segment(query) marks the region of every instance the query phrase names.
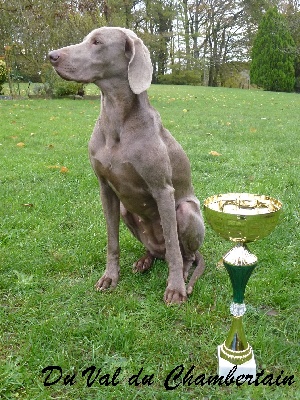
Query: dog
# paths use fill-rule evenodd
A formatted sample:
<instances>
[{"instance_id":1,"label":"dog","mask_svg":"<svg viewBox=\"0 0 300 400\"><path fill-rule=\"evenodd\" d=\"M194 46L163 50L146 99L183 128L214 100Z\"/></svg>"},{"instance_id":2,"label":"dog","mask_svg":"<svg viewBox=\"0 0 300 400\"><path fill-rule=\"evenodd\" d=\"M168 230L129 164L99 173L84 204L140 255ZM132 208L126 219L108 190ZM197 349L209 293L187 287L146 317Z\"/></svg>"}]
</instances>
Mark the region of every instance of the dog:
<instances>
[{"instance_id":1,"label":"dog","mask_svg":"<svg viewBox=\"0 0 300 400\"><path fill-rule=\"evenodd\" d=\"M101 198L107 229L107 260L105 272L96 284L97 291L116 287L120 275L119 258L119 226L121 217L132 233L146 247L146 254L134 264L134 271L141 272L148 270L157 258L166 260L169 270L166 289L164 295L165 302L179 304L186 300L199 276L203 273L205 267L203 257L198 250L204 239L205 229L199 201L195 196L191 180L190 164L186 154L167 129L163 127L159 114L149 103L147 92L152 80L152 67L149 50L133 31L123 28L103 27L90 32L81 43L49 52L50 61L56 71L63 79L84 83L94 83L101 89L101 111L89 143L89 153L91 164L99 181Z\"/></svg>"}]
</instances>

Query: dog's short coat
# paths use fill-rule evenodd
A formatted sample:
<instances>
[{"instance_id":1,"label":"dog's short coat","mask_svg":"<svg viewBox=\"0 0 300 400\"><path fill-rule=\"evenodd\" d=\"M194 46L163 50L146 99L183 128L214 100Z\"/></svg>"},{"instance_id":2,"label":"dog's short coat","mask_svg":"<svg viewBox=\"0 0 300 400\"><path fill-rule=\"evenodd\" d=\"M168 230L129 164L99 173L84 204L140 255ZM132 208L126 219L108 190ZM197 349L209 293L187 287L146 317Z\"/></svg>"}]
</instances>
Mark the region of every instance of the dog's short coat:
<instances>
[{"instance_id":1,"label":"dog's short coat","mask_svg":"<svg viewBox=\"0 0 300 400\"><path fill-rule=\"evenodd\" d=\"M165 258L168 264L169 274L164 298L167 303L180 303L186 300L187 294L191 293L194 283L204 270L204 261L198 250L203 241L205 228L198 201L193 191L189 161L182 148L162 125L159 114L150 106L146 90L150 85L152 77L152 67L149 52L141 40L130 29L103 27L93 31L80 43L49 52L49 59L57 72L63 79L86 83L93 82L101 89L101 112L94 129L89 145L90 160L100 185L101 199L106 220L108 241L106 270L96 285L97 290L116 287L119 277L119 224L121 216L133 235L144 244L147 250L147 254L134 264L135 271L143 271L150 268L155 258ZM195 269L186 289L185 284L190 268L194 263Z\"/></svg>"}]
</instances>

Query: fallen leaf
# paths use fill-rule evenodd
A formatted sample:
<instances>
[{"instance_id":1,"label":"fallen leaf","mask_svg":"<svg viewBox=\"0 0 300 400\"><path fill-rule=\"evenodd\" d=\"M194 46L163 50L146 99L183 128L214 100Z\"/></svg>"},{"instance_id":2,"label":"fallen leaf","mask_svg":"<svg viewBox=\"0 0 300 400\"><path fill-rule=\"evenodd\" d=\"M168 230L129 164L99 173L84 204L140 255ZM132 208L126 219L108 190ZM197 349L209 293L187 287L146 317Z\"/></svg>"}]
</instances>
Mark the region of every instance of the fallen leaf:
<instances>
[{"instance_id":1,"label":"fallen leaf","mask_svg":"<svg viewBox=\"0 0 300 400\"><path fill-rule=\"evenodd\" d=\"M21 142L17 143L17 146L22 148L23 146L24 148L25 144L26 143Z\"/></svg>"},{"instance_id":2,"label":"fallen leaf","mask_svg":"<svg viewBox=\"0 0 300 400\"><path fill-rule=\"evenodd\" d=\"M273 308L270 308L266 306L262 306L261 308L260 306L260 310L266 314L264 315L273 316L278 316L279 314L279 312Z\"/></svg>"},{"instance_id":3,"label":"fallen leaf","mask_svg":"<svg viewBox=\"0 0 300 400\"><path fill-rule=\"evenodd\" d=\"M267 311L266 314L266 315L271 316L278 316L279 313L277 313L279 312L273 309L271 309Z\"/></svg>"},{"instance_id":4,"label":"fallen leaf","mask_svg":"<svg viewBox=\"0 0 300 400\"><path fill-rule=\"evenodd\" d=\"M25 207L34 207L34 204L30 203L21 204Z\"/></svg>"},{"instance_id":5,"label":"fallen leaf","mask_svg":"<svg viewBox=\"0 0 300 400\"><path fill-rule=\"evenodd\" d=\"M189 111L187 109L183 109L183 113L184 111L185 113Z\"/></svg>"},{"instance_id":6,"label":"fallen leaf","mask_svg":"<svg viewBox=\"0 0 300 400\"><path fill-rule=\"evenodd\" d=\"M210 151L209 154L215 156L220 156L223 155L215 151Z\"/></svg>"},{"instance_id":7,"label":"fallen leaf","mask_svg":"<svg viewBox=\"0 0 300 400\"><path fill-rule=\"evenodd\" d=\"M52 169L57 169L62 168L60 166L56 165L50 165L52 166L47 166L47 168Z\"/></svg>"},{"instance_id":8,"label":"fallen leaf","mask_svg":"<svg viewBox=\"0 0 300 400\"><path fill-rule=\"evenodd\" d=\"M63 166L64 167L61 167L60 171L61 173L65 173L69 172L69 169L67 167Z\"/></svg>"}]
</instances>

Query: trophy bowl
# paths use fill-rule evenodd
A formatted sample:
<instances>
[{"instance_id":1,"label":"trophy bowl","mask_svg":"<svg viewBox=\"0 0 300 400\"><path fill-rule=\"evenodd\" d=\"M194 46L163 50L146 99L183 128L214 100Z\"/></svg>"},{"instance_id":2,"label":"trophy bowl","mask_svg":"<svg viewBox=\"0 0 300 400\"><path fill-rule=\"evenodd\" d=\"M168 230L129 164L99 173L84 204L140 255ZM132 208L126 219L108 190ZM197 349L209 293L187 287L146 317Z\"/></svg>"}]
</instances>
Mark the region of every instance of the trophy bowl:
<instances>
[{"instance_id":1,"label":"trophy bowl","mask_svg":"<svg viewBox=\"0 0 300 400\"><path fill-rule=\"evenodd\" d=\"M204 201L204 210L207 220L215 232L225 239L235 242L240 242L244 243L253 242L269 235L277 225L282 206L281 202L269 196L245 193L229 193L211 196Z\"/></svg>"}]
</instances>

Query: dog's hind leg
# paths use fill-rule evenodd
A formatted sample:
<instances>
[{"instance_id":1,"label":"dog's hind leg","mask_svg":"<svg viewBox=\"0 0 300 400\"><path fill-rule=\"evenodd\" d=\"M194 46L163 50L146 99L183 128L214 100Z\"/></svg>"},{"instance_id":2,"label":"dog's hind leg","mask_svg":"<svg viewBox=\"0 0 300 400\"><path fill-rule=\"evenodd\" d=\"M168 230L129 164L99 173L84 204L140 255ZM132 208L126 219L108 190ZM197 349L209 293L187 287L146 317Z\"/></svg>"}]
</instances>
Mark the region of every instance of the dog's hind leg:
<instances>
[{"instance_id":1,"label":"dog's hind leg","mask_svg":"<svg viewBox=\"0 0 300 400\"><path fill-rule=\"evenodd\" d=\"M121 215L123 220L130 231L136 239L143 243L147 250L144 256L137 260L133 265L133 272L144 272L151 268L156 258L163 258L164 254L164 245L163 247L163 251L161 254L161 243L158 243L154 231L155 230L151 223L147 224L143 221L136 215L129 212L121 203ZM156 236L161 237L161 241L163 242L162 232Z\"/></svg>"},{"instance_id":2,"label":"dog's hind leg","mask_svg":"<svg viewBox=\"0 0 300 400\"><path fill-rule=\"evenodd\" d=\"M181 250L183 258L183 275L186 282L189 279L187 286L187 294L191 294L195 283L202 274L204 272L205 266L204 260L198 249L203 242L205 230L203 220L198 202L191 199L182 202L177 206L176 213L178 228L178 232Z\"/></svg>"},{"instance_id":3,"label":"dog's hind leg","mask_svg":"<svg viewBox=\"0 0 300 400\"><path fill-rule=\"evenodd\" d=\"M195 268L191 276L187 285L187 294L189 295L192 293L194 285L198 279L203 273L205 269L205 264L203 256L201 255L199 251L197 251L195 255L196 256L195 258L194 265L195 263Z\"/></svg>"}]
</instances>

